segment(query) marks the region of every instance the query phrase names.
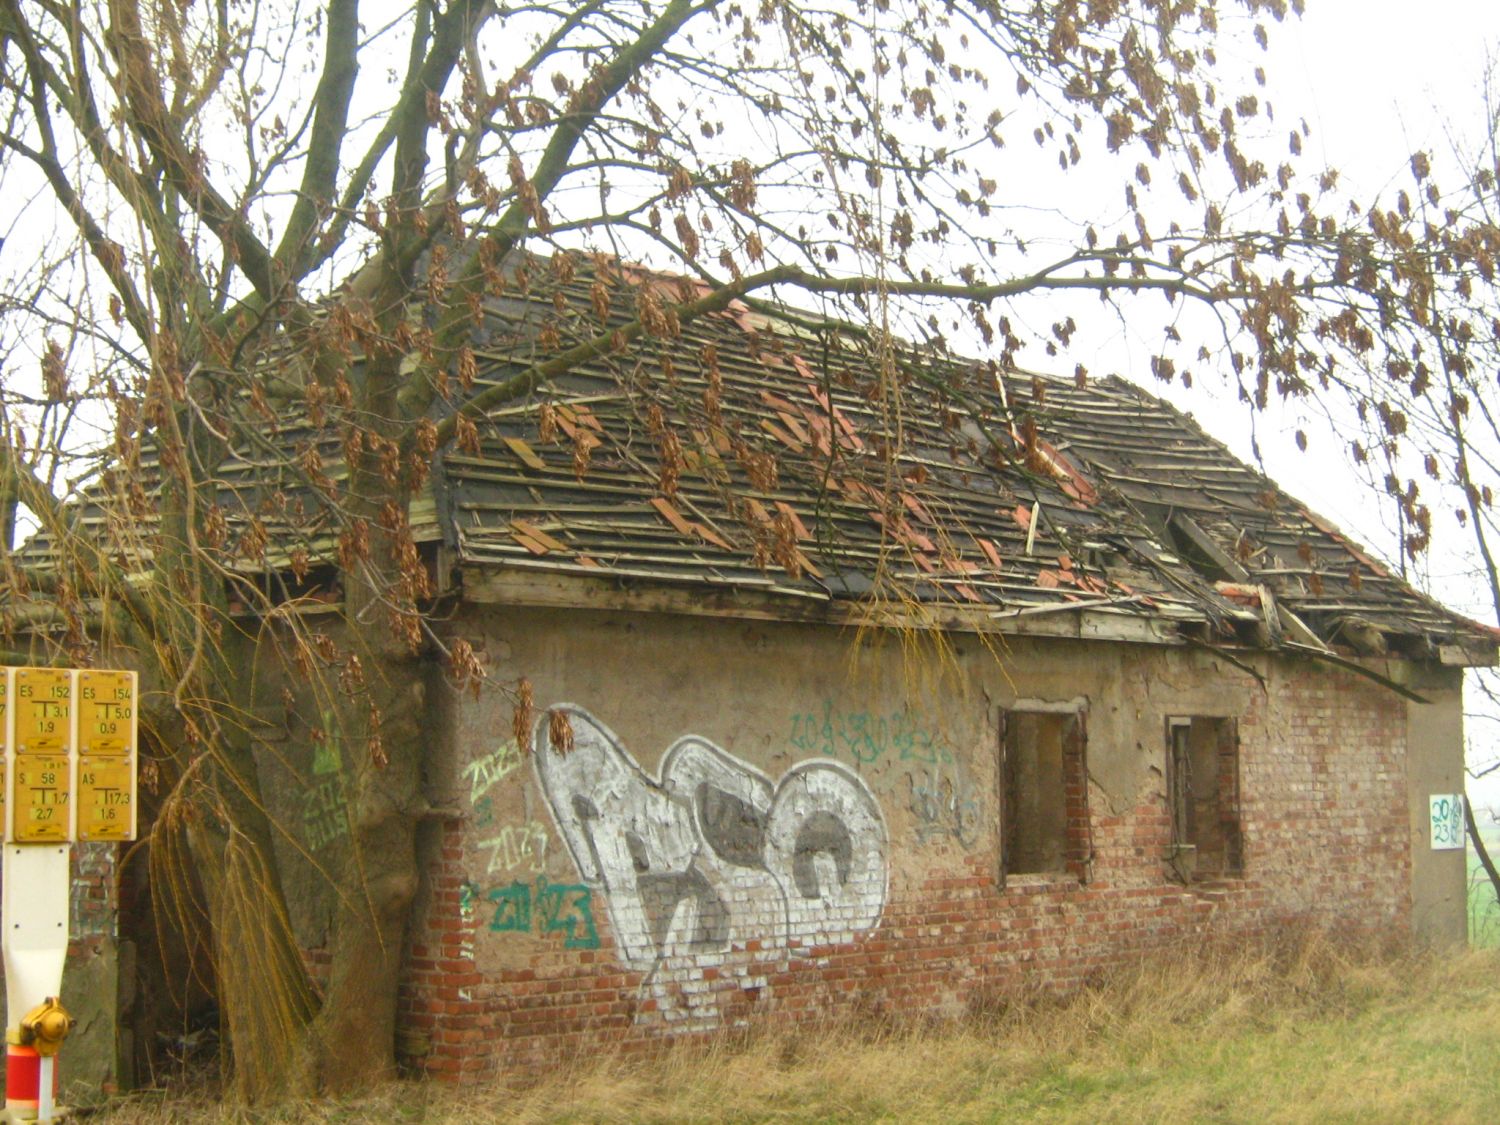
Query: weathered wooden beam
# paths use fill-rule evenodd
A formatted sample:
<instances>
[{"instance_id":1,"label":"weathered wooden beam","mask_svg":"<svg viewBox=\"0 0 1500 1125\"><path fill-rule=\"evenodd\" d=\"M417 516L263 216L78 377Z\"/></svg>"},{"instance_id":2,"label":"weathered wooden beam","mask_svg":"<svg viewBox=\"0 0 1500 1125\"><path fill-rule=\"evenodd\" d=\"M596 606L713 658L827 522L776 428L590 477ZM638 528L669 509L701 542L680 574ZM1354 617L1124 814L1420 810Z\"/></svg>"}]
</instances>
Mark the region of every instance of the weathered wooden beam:
<instances>
[{"instance_id":1,"label":"weathered wooden beam","mask_svg":"<svg viewBox=\"0 0 1500 1125\"><path fill-rule=\"evenodd\" d=\"M1439 661L1445 665L1461 667L1493 667L1500 663L1500 655L1495 644L1459 643L1455 644L1439 644L1438 649Z\"/></svg>"},{"instance_id":2,"label":"weathered wooden beam","mask_svg":"<svg viewBox=\"0 0 1500 1125\"><path fill-rule=\"evenodd\" d=\"M1175 512L1171 518L1171 523L1178 530L1229 577L1239 582L1253 582L1254 580L1246 569L1226 551L1195 521L1181 512Z\"/></svg>"},{"instance_id":3,"label":"weathered wooden beam","mask_svg":"<svg viewBox=\"0 0 1500 1125\"><path fill-rule=\"evenodd\" d=\"M751 620L924 630L935 629L974 633L997 633L1174 645L1184 643L1172 620L1104 608L1095 602L1061 608L1074 611L996 619L987 608L950 605L874 606L862 601L833 599L800 591L752 591L698 584L669 584L661 582L621 582L617 578L470 567L460 570L462 597L472 604L676 614Z\"/></svg>"}]
</instances>

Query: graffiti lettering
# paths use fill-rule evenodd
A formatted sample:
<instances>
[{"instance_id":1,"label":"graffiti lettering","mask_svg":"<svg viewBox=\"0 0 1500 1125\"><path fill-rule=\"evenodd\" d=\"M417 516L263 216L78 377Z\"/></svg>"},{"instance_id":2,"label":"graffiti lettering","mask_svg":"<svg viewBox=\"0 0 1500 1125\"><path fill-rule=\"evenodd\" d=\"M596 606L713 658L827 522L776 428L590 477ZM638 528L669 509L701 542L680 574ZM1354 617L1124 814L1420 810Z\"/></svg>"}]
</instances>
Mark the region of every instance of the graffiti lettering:
<instances>
[{"instance_id":1,"label":"graffiti lettering","mask_svg":"<svg viewBox=\"0 0 1500 1125\"><path fill-rule=\"evenodd\" d=\"M547 832L541 824L533 821L519 826L508 826L502 829L498 835L479 842L479 847L489 849L488 873L513 870L525 863L529 872L536 874L543 872L548 841Z\"/></svg>"},{"instance_id":2,"label":"graffiti lettering","mask_svg":"<svg viewBox=\"0 0 1500 1125\"><path fill-rule=\"evenodd\" d=\"M302 794L302 813L305 845L311 850L318 850L335 840L348 835L349 823L343 781L336 717L332 712L324 712L322 718L322 734L315 743L311 766L314 781Z\"/></svg>"},{"instance_id":3,"label":"graffiti lettering","mask_svg":"<svg viewBox=\"0 0 1500 1125\"><path fill-rule=\"evenodd\" d=\"M591 912L591 892L586 886L575 884L567 885L537 883L536 907L543 934L561 933L565 934L564 949L597 949L600 943Z\"/></svg>"},{"instance_id":4,"label":"graffiti lettering","mask_svg":"<svg viewBox=\"0 0 1500 1125\"><path fill-rule=\"evenodd\" d=\"M516 881L507 886L492 888L486 898L496 906L489 927L492 932L531 932L535 920L542 935L563 933L565 949L597 949L600 944L591 909L592 894L589 888L579 884L554 884L538 879L534 885Z\"/></svg>"},{"instance_id":5,"label":"graffiti lettering","mask_svg":"<svg viewBox=\"0 0 1500 1125\"><path fill-rule=\"evenodd\" d=\"M934 838L951 838L967 849L972 848L980 838L982 810L978 795L973 786L961 776L954 778L940 776L937 771L926 769L921 780L910 775L911 793L910 809L917 823L918 842L926 842Z\"/></svg>"},{"instance_id":6,"label":"graffiti lettering","mask_svg":"<svg viewBox=\"0 0 1500 1125\"><path fill-rule=\"evenodd\" d=\"M734 946L757 940L764 948L853 940L877 925L885 903L887 834L880 808L860 776L837 762L813 760L790 767L777 782L708 741L689 735L667 750L656 779L648 776L612 733L581 707L561 705L574 733L574 748L565 755L551 751L545 717L537 728L533 756L536 772L567 849L586 884L602 891L621 958L633 968L649 969L676 955L713 960Z\"/></svg>"},{"instance_id":7,"label":"graffiti lettering","mask_svg":"<svg viewBox=\"0 0 1500 1125\"><path fill-rule=\"evenodd\" d=\"M932 764L952 762L954 756L937 735L919 726L911 712L904 709L881 715L868 712L836 712L831 701L824 701L821 714L810 712L794 715L789 742L802 753L832 758L848 758L859 764L874 764L890 753L902 760Z\"/></svg>"},{"instance_id":8,"label":"graffiti lettering","mask_svg":"<svg viewBox=\"0 0 1500 1125\"><path fill-rule=\"evenodd\" d=\"M1464 808L1462 795L1431 795L1429 799L1431 832L1431 846L1432 850L1459 849L1464 846Z\"/></svg>"},{"instance_id":9,"label":"graffiti lettering","mask_svg":"<svg viewBox=\"0 0 1500 1125\"><path fill-rule=\"evenodd\" d=\"M490 930L496 932L529 932L531 928L531 889L528 883L515 882L506 887L495 887L488 892L487 899L497 904L489 926Z\"/></svg>"},{"instance_id":10,"label":"graffiti lettering","mask_svg":"<svg viewBox=\"0 0 1500 1125\"><path fill-rule=\"evenodd\" d=\"M329 711L324 711L322 715L322 731L314 746L312 769L314 776L326 776L340 774L341 764L338 735L335 715Z\"/></svg>"},{"instance_id":11,"label":"graffiti lettering","mask_svg":"<svg viewBox=\"0 0 1500 1125\"><path fill-rule=\"evenodd\" d=\"M304 794L303 801L304 838L309 849L316 850L348 834L348 819L342 776L335 775L315 785Z\"/></svg>"},{"instance_id":12,"label":"graffiti lettering","mask_svg":"<svg viewBox=\"0 0 1500 1125\"><path fill-rule=\"evenodd\" d=\"M522 758L514 739L504 743L491 753L475 760L463 768L463 775L469 780L471 787L470 804L476 804L503 779L520 767Z\"/></svg>"}]
</instances>

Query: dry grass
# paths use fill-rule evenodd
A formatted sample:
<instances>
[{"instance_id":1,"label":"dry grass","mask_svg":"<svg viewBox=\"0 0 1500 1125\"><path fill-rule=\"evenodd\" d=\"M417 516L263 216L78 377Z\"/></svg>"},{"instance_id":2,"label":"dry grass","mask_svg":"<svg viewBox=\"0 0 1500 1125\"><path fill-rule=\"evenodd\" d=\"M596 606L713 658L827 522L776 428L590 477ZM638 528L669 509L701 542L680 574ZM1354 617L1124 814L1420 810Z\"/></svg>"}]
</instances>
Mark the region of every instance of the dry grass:
<instances>
[{"instance_id":1,"label":"dry grass","mask_svg":"<svg viewBox=\"0 0 1500 1125\"><path fill-rule=\"evenodd\" d=\"M167 1121L345 1122L831 1122L835 1121L1260 1122L1496 1122L1500 1114L1500 953L1485 951L1440 958L1393 954L1316 939L1277 949L1225 949L1160 959L1119 973L1069 1000L998 1003L965 1021L926 1028L832 1025L679 1048L653 1060L595 1057L566 1064L539 1082L458 1089L416 1084L397 1084L357 1102L304 1104L278 1112L235 1112L195 1097L139 1096L100 1116L111 1125L161 1125Z\"/></svg>"}]
</instances>

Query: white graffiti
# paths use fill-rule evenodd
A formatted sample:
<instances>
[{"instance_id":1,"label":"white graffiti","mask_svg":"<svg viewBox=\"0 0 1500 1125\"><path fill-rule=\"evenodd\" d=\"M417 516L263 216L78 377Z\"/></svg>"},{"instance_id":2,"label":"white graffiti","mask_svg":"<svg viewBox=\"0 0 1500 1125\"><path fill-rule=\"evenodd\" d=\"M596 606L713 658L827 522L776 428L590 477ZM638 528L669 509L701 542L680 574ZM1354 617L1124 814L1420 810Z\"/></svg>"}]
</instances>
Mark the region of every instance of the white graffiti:
<instances>
[{"instance_id":1,"label":"white graffiti","mask_svg":"<svg viewBox=\"0 0 1500 1125\"><path fill-rule=\"evenodd\" d=\"M495 750L475 760L463 768L463 774L471 783L470 803L476 803L502 780L521 766L522 758L515 741L511 740L502 744Z\"/></svg>"},{"instance_id":2,"label":"white graffiti","mask_svg":"<svg viewBox=\"0 0 1500 1125\"><path fill-rule=\"evenodd\" d=\"M526 863L528 872L539 874L545 870L545 857L549 838L542 824L533 821L517 826L505 826L497 835L479 842L479 847L490 851L487 872L491 874L512 870Z\"/></svg>"},{"instance_id":3,"label":"white graffiti","mask_svg":"<svg viewBox=\"0 0 1500 1125\"><path fill-rule=\"evenodd\" d=\"M657 780L647 775L610 730L580 707L566 704L552 708L566 716L574 736L568 753L551 748L545 715L534 734L534 766L562 837L584 882L601 889L620 957L633 968L647 970L681 959L698 964L753 941L763 950L853 941L877 925L887 894L887 829L878 804L858 773L834 761L814 760L791 766L777 782L713 744L695 736L680 738L664 755Z\"/></svg>"}]
</instances>

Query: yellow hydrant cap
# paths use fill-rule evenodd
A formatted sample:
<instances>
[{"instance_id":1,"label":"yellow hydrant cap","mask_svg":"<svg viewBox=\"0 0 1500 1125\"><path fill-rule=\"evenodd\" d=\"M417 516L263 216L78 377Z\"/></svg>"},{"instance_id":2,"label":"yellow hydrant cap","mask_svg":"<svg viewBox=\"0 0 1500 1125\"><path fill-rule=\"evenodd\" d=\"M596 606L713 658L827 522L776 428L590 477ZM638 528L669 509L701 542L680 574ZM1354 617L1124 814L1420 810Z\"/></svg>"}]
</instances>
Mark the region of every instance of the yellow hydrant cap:
<instances>
[{"instance_id":1,"label":"yellow hydrant cap","mask_svg":"<svg viewBox=\"0 0 1500 1125\"><path fill-rule=\"evenodd\" d=\"M20 1043L33 1047L39 1055L48 1056L56 1054L69 1033L76 1023L56 997L48 997L43 1003L34 1008L23 1017L20 1023Z\"/></svg>"}]
</instances>

